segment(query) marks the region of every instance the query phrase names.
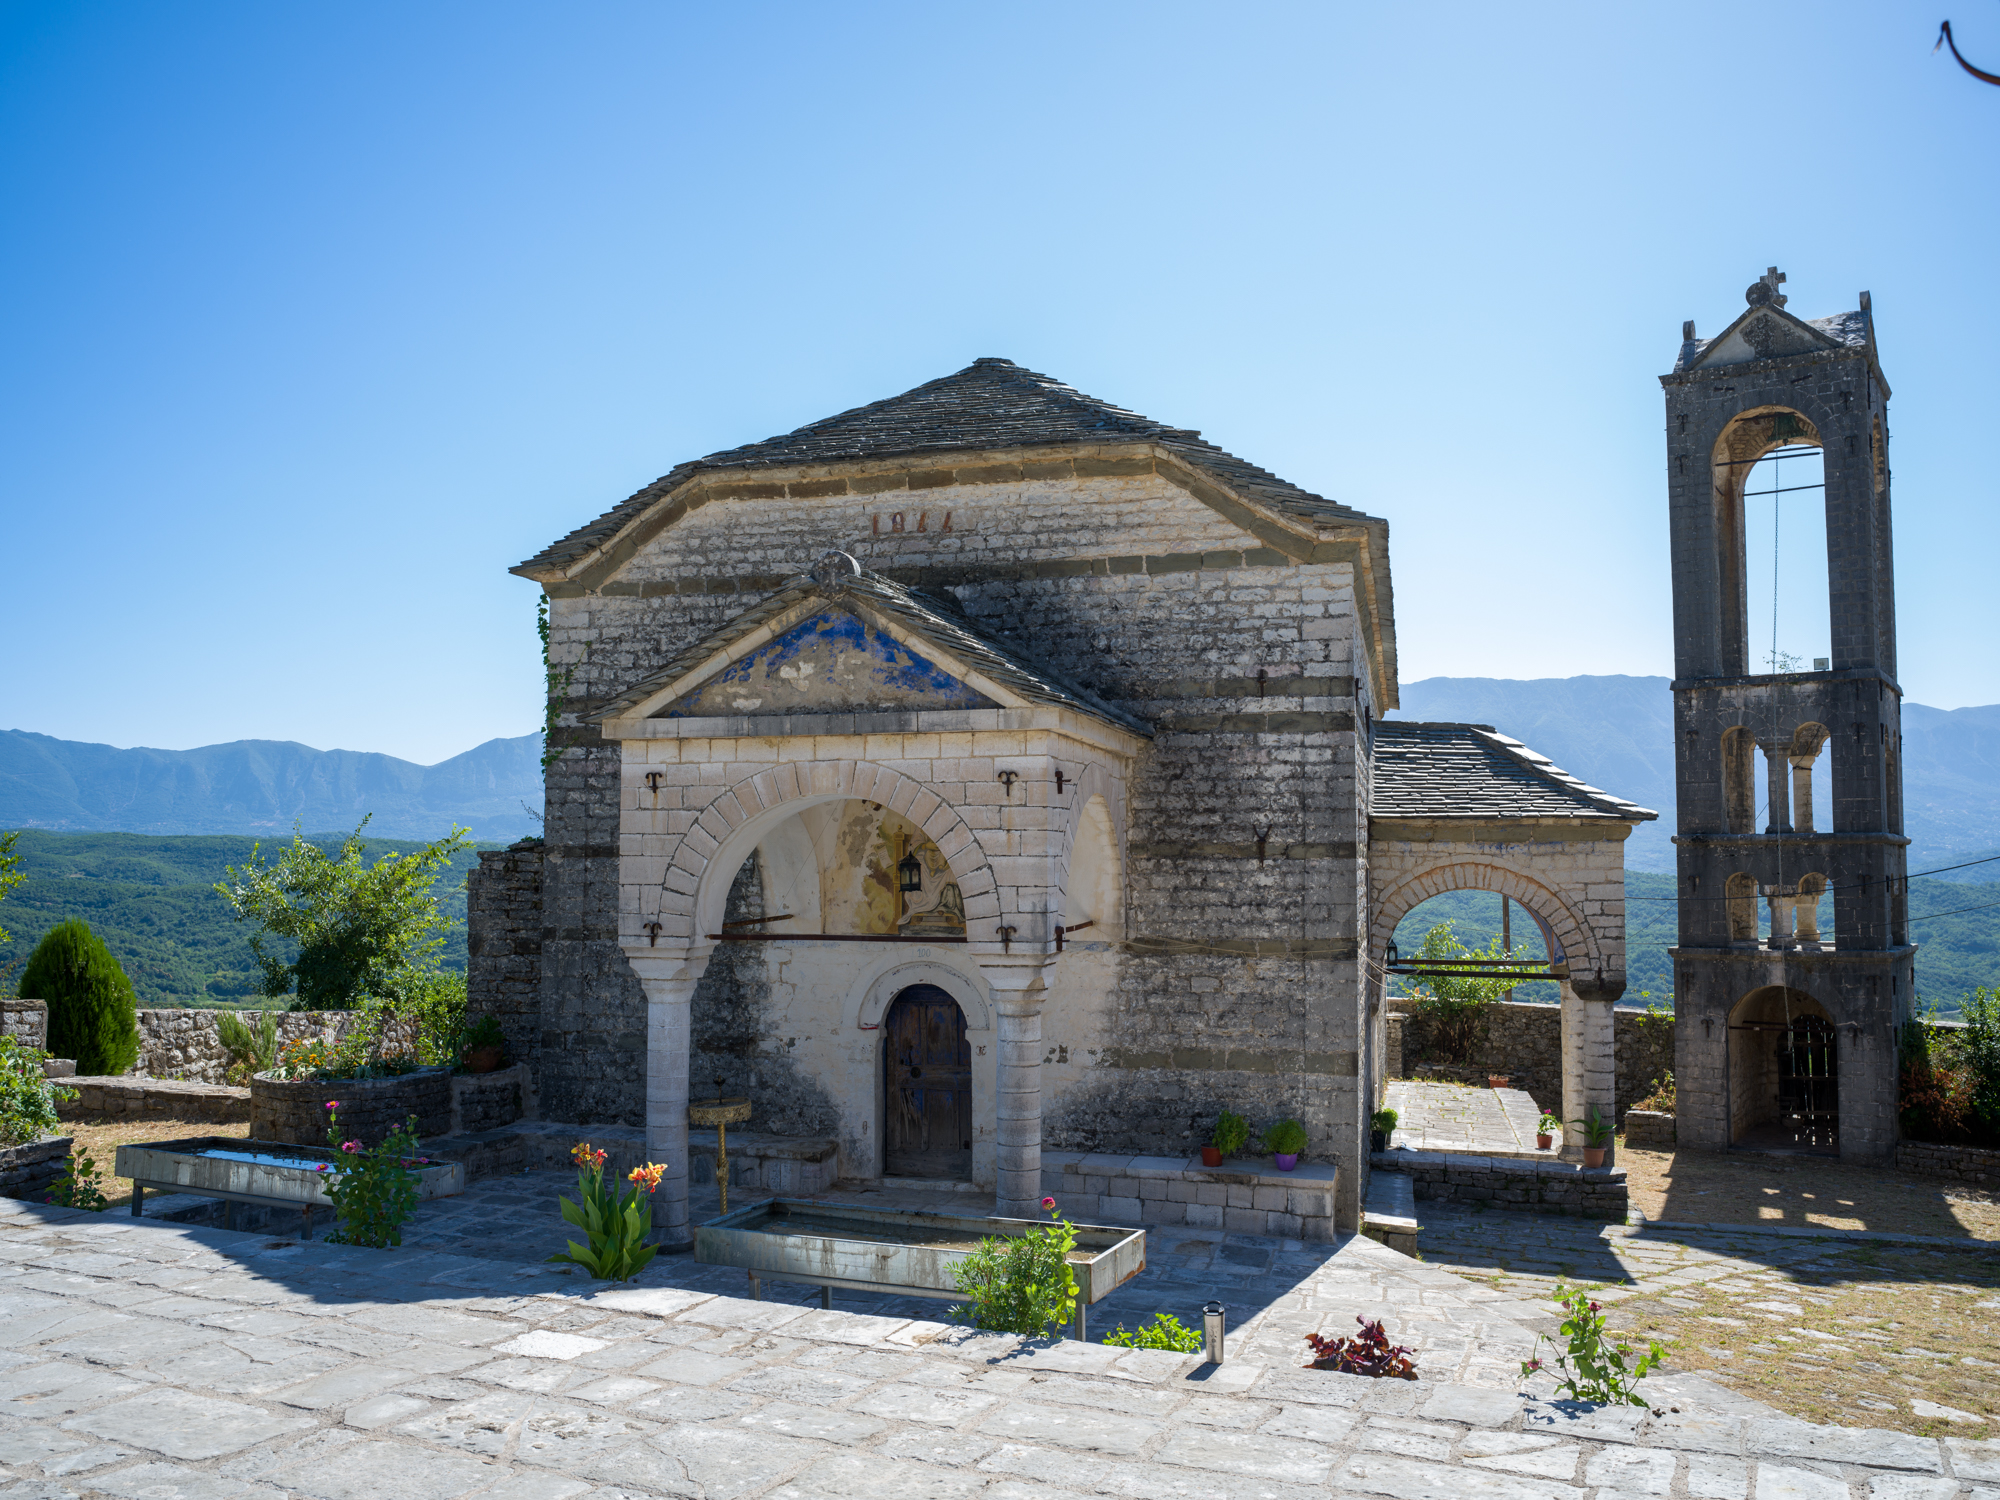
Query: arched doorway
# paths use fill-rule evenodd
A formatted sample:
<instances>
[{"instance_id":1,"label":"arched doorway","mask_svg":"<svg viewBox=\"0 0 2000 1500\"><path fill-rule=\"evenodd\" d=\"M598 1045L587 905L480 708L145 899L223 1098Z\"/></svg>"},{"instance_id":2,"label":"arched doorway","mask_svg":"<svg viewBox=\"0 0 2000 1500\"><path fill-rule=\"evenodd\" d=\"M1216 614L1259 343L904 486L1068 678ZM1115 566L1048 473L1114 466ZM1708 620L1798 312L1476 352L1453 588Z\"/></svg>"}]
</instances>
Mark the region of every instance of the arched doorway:
<instances>
[{"instance_id":1,"label":"arched doorway","mask_svg":"<svg viewBox=\"0 0 2000 1500\"><path fill-rule=\"evenodd\" d=\"M1750 992L1733 1008L1729 1021L1729 1078L1732 1144L1743 1149L1839 1155L1838 1051L1835 1027L1824 1006L1805 992L1783 986L1767 986Z\"/></svg>"},{"instance_id":2,"label":"arched doorway","mask_svg":"<svg viewBox=\"0 0 2000 1500\"><path fill-rule=\"evenodd\" d=\"M917 984L900 991L883 1019L883 1176L971 1179L973 1126L971 1052L964 1013L950 994L935 985Z\"/></svg>"}]
</instances>

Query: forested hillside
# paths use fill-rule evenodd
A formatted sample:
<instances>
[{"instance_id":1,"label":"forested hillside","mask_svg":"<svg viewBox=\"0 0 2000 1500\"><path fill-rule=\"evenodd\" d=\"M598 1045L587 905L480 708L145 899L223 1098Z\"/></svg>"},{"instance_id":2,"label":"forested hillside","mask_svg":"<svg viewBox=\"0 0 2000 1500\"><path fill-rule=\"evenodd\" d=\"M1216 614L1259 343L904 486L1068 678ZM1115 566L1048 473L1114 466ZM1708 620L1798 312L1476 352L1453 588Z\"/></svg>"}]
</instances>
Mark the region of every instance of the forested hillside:
<instances>
[{"instance_id":1,"label":"forested hillside","mask_svg":"<svg viewBox=\"0 0 2000 1500\"><path fill-rule=\"evenodd\" d=\"M81 917L106 942L135 985L141 1007L240 1006L260 1004L259 973L248 942L249 928L234 921L227 903L212 888L230 864L242 865L258 840L228 835L160 837L115 833L54 833L31 829L21 832L18 847L26 880L0 907L0 923L13 939L0 945L0 988L13 994L22 967L39 938L60 920ZM444 952L445 966L462 970L466 959L464 877L478 857L475 848L461 851L435 887L441 907L453 922ZM420 849L418 841L375 839L366 841L366 858ZM308 835L308 840L329 849L338 847L342 834ZM291 841L287 838L262 841L267 860Z\"/></svg>"}]
</instances>

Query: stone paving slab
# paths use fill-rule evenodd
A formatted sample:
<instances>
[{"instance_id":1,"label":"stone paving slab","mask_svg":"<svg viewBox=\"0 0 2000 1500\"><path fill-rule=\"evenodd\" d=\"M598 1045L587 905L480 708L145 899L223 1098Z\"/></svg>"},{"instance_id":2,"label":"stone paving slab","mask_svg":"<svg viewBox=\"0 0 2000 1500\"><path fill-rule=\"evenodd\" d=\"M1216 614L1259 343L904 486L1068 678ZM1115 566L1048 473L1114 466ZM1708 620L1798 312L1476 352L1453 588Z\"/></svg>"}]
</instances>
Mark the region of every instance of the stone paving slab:
<instances>
[{"instance_id":1,"label":"stone paving slab","mask_svg":"<svg viewBox=\"0 0 2000 1500\"><path fill-rule=\"evenodd\" d=\"M1380 1382L1301 1369L1287 1335L1271 1353L1254 1327L1220 1368L1188 1356L976 1333L921 1317L854 1316L676 1286L606 1287L541 1266L427 1251L372 1251L7 1203L0 1223L0 1494L40 1497L572 1500L893 1497L1227 1496L1274 1500L1353 1494L1420 1500L1618 1500L1641 1495L1754 1500L2000 1500L2000 1443L1929 1439L1682 1405L1606 1409L1551 1402L1535 1391L1440 1378ZM1341 1298L1385 1309L1408 1327L1431 1322L1471 1348L1510 1300L1356 1238L1334 1248L1294 1295L1325 1313Z\"/></svg>"},{"instance_id":2,"label":"stone paving slab","mask_svg":"<svg viewBox=\"0 0 2000 1500\"><path fill-rule=\"evenodd\" d=\"M1422 1080L1389 1080L1385 1102L1400 1115L1392 1144L1403 1150L1462 1153L1485 1156L1547 1156L1561 1150L1561 1131L1556 1131L1552 1153L1539 1152L1534 1142L1541 1111L1527 1092L1514 1089L1482 1089Z\"/></svg>"}]
</instances>

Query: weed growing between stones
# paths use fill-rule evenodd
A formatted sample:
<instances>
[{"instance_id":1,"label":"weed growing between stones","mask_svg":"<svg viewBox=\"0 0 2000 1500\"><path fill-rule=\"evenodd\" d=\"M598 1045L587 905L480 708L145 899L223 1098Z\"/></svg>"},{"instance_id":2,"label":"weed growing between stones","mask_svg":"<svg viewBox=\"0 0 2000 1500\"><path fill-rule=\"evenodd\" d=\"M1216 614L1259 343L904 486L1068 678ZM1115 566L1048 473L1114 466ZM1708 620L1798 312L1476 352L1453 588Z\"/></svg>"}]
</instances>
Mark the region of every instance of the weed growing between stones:
<instances>
[{"instance_id":1,"label":"weed growing between stones","mask_svg":"<svg viewBox=\"0 0 2000 1500\"><path fill-rule=\"evenodd\" d=\"M1199 1351L1203 1346L1203 1336L1199 1331L1182 1325L1173 1315L1163 1312L1156 1314L1154 1321L1128 1333L1120 1322L1115 1332L1104 1339L1104 1344L1122 1347L1165 1350L1182 1353Z\"/></svg>"},{"instance_id":2,"label":"weed growing between stones","mask_svg":"<svg viewBox=\"0 0 2000 1500\"><path fill-rule=\"evenodd\" d=\"M413 1156L419 1145L414 1116L372 1150L364 1150L358 1140L340 1141L338 1127L338 1101L328 1101L328 1140L353 1164L339 1168L320 1167L329 1174L324 1191L333 1202L341 1227L325 1236L329 1242L376 1248L400 1247L402 1225L416 1212L418 1175L412 1168L429 1162Z\"/></svg>"},{"instance_id":3,"label":"weed growing between stones","mask_svg":"<svg viewBox=\"0 0 2000 1500\"><path fill-rule=\"evenodd\" d=\"M1305 1368L1331 1371L1377 1378L1417 1379L1414 1352L1406 1347L1389 1343L1383 1322L1356 1316L1362 1330L1358 1335L1328 1340L1317 1333L1304 1336L1316 1356Z\"/></svg>"},{"instance_id":4,"label":"weed growing between stones","mask_svg":"<svg viewBox=\"0 0 2000 1500\"><path fill-rule=\"evenodd\" d=\"M598 1279L622 1281L631 1280L657 1256L657 1248L646 1243L652 1228L649 1199L664 1174L665 1166L650 1163L634 1169L628 1176L632 1188L624 1194L605 1185L603 1175L606 1153L583 1142L572 1148L572 1157L578 1168L578 1201L560 1199L563 1219L584 1231L587 1243L569 1241L566 1251L548 1257L551 1262L568 1262L582 1267Z\"/></svg>"},{"instance_id":5,"label":"weed growing between stones","mask_svg":"<svg viewBox=\"0 0 2000 1500\"><path fill-rule=\"evenodd\" d=\"M1555 1356L1555 1367L1561 1376L1557 1389L1560 1396L1584 1402L1644 1406L1650 1404L1634 1390L1636 1383L1664 1361L1664 1350L1657 1341L1649 1341L1649 1349L1630 1364L1631 1346L1605 1338L1605 1318L1598 1303L1587 1292L1559 1282L1553 1299L1569 1313L1559 1328L1569 1347ZM1547 1334L1537 1339L1535 1355L1520 1366L1524 1377L1548 1368L1539 1353Z\"/></svg>"},{"instance_id":6,"label":"weed growing between stones","mask_svg":"<svg viewBox=\"0 0 2000 1500\"><path fill-rule=\"evenodd\" d=\"M52 1185L46 1202L59 1206L101 1212L110 1205L100 1186L100 1169L85 1148L77 1147L67 1162L63 1172Z\"/></svg>"},{"instance_id":7,"label":"weed growing between stones","mask_svg":"<svg viewBox=\"0 0 2000 1500\"><path fill-rule=\"evenodd\" d=\"M1060 1216L1052 1197L1041 1200L1054 1221L1050 1226L1005 1238L987 1237L953 1269L958 1288L969 1300L948 1309L952 1318L981 1329L1035 1337L1057 1335L1074 1318L1078 1289L1067 1259L1075 1246L1075 1228Z\"/></svg>"}]
</instances>

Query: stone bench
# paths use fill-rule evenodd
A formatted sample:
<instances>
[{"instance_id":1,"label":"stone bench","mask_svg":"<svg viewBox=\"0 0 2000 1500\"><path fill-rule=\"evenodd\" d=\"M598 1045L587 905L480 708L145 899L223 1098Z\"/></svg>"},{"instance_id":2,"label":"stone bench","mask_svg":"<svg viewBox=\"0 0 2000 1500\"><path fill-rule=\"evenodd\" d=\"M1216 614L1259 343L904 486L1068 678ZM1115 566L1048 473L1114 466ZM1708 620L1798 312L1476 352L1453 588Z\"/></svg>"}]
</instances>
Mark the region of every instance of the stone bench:
<instances>
[{"instance_id":1,"label":"stone bench","mask_svg":"<svg viewBox=\"0 0 2000 1500\"><path fill-rule=\"evenodd\" d=\"M130 1075L117 1076L83 1075L63 1078L62 1087L76 1090L76 1098L58 1102L58 1116L65 1120L100 1119L107 1121L140 1120L170 1120L209 1123L241 1123L250 1120L251 1092L249 1088L169 1080Z\"/></svg>"},{"instance_id":2,"label":"stone bench","mask_svg":"<svg viewBox=\"0 0 2000 1500\"><path fill-rule=\"evenodd\" d=\"M1203 1167L1198 1156L1187 1158L1042 1151L1044 1192L1057 1198L1060 1210L1077 1221L1109 1224L1174 1225L1321 1242L1334 1240L1337 1163L1309 1163L1283 1173L1267 1161L1231 1160L1216 1168Z\"/></svg>"},{"instance_id":3,"label":"stone bench","mask_svg":"<svg viewBox=\"0 0 2000 1500\"><path fill-rule=\"evenodd\" d=\"M1626 1174L1620 1167L1589 1169L1553 1158L1529 1159L1398 1150L1373 1153L1370 1161L1376 1172L1404 1173L1410 1178L1415 1199L1485 1204L1490 1207L1625 1222L1628 1205Z\"/></svg>"},{"instance_id":4,"label":"stone bench","mask_svg":"<svg viewBox=\"0 0 2000 1500\"><path fill-rule=\"evenodd\" d=\"M1414 1183L1408 1174L1374 1170L1370 1176L1362 1220L1362 1234L1396 1251L1414 1257L1418 1257L1421 1226L1414 1204Z\"/></svg>"}]
</instances>

